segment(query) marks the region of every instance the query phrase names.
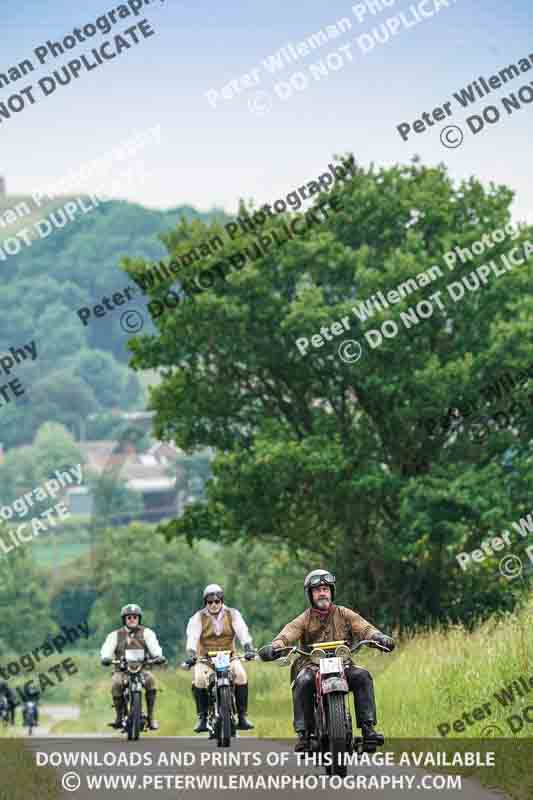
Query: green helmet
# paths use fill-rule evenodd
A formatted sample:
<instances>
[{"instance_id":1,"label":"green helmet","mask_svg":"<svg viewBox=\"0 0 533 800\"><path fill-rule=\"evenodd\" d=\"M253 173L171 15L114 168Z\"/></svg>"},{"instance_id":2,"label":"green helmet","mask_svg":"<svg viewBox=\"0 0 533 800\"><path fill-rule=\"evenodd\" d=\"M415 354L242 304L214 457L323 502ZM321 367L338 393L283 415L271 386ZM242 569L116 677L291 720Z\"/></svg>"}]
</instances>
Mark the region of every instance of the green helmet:
<instances>
[{"instance_id":1,"label":"green helmet","mask_svg":"<svg viewBox=\"0 0 533 800\"><path fill-rule=\"evenodd\" d=\"M313 605L311 590L321 585L326 585L330 587L332 600L333 602L335 595L335 589L336 577L331 573L322 569L317 569L310 572L306 577L304 581L304 591L311 605Z\"/></svg>"}]
</instances>

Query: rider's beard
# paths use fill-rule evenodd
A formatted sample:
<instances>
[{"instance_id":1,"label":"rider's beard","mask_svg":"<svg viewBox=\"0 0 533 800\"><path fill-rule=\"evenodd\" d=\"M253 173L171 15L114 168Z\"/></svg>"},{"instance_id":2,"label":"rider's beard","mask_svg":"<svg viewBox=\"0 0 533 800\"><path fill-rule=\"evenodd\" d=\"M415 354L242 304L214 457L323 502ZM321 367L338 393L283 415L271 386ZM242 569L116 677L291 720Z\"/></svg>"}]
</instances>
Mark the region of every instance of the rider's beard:
<instances>
[{"instance_id":1,"label":"rider's beard","mask_svg":"<svg viewBox=\"0 0 533 800\"><path fill-rule=\"evenodd\" d=\"M326 597L320 597L315 603L316 607L317 607L322 610L327 610L329 607L331 603L330 599Z\"/></svg>"}]
</instances>

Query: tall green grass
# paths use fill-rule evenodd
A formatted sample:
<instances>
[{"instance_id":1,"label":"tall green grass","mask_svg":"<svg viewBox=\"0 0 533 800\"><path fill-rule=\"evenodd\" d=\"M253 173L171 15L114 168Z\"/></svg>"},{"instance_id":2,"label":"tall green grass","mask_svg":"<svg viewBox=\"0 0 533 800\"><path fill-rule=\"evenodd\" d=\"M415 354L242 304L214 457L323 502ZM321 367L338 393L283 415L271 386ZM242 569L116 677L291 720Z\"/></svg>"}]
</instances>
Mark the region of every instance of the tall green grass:
<instances>
[{"instance_id":1,"label":"tall green grass","mask_svg":"<svg viewBox=\"0 0 533 800\"><path fill-rule=\"evenodd\" d=\"M531 800L533 796L533 749L525 739L533 736L533 724L527 725L513 737L505 720L528 705L533 705L533 692L504 709L492 695L520 676L533 675L533 633L530 623L533 601L521 613L485 622L471 633L460 626L433 629L402 640L393 654L387 655L368 650L358 653L358 664L369 669L374 677L379 723L377 727L390 740L432 739L427 748L441 749L452 739L452 747L479 750L483 729L490 724L497 724L509 739L499 745L495 740L487 742L498 754L496 768L489 770L463 770L464 774L476 776L485 783L505 789L513 800ZM283 739L293 737L290 671L273 663L252 662L246 666L250 683L250 716L256 727L248 736ZM192 673L174 667L164 670L154 670L159 688L157 708L160 730L148 736L192 735L196 712L191 691ZM81 719L57 724L50 733L93 732L110 733L106 723L111 720L110 675L101 674L93 665L91 682L70 683L71 701L81 704ZM453 731L453 721L485 703L490 703L492 713L489 718L475 722L462 733ZM450 722L450 734L445 738L440 737L437 725ZM468 737L475 739L468 745Z\"/></svg>"}]
</instances>

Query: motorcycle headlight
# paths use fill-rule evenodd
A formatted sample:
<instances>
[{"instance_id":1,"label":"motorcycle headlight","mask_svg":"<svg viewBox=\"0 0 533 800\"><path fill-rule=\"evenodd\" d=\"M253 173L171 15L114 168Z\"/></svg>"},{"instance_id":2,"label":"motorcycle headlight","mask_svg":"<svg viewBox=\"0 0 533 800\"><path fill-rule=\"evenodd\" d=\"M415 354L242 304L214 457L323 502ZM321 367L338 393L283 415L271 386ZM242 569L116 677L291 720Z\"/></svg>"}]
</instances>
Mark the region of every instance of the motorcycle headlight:
<instances>
[{"instance_id":1,"label":"motorcycle headlight","mask_svg":"<svg viewBox=\"0 0 533 800\"><path fill-rule=\"evenodd\" d=\"M314 649L311 654L311 661L315 664L319 664L321 659L323 658L327 658L328 656L325 650L321 649Z\"/></svg>"},{"instance_id":2,"label":"motorcycle headlight","mask_svg":"<svg viewBox=\"0 0 533 800\"><path fill-rule=\"evenodd\" d=\"M342 645L337 647L335 651L335 656L341 658L343 661L350 658L351 656L350 648L346 645Z\"/></svg>"}]
</instances>

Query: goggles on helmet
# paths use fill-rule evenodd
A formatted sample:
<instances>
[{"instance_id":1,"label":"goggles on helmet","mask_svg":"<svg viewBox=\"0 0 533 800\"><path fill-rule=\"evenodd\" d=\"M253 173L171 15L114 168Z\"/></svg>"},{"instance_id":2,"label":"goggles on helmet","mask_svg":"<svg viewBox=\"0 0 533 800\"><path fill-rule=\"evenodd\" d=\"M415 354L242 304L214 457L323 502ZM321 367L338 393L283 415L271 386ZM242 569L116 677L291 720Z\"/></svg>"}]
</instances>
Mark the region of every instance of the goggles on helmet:
<instances>
[{"instance_id":1,"label":"goggles on helmet","mask_svg":"<svg viewBox=\"0 0 533 800\"><path fill-rule=\"evenodd\" d=\"M309 579L308 586L311 587L315 587L324 584L329 585L329 584L333 585L337 582L335 576L330 573L326 573L328 574L316 575Z\"/></svg>"}]
</instances>

